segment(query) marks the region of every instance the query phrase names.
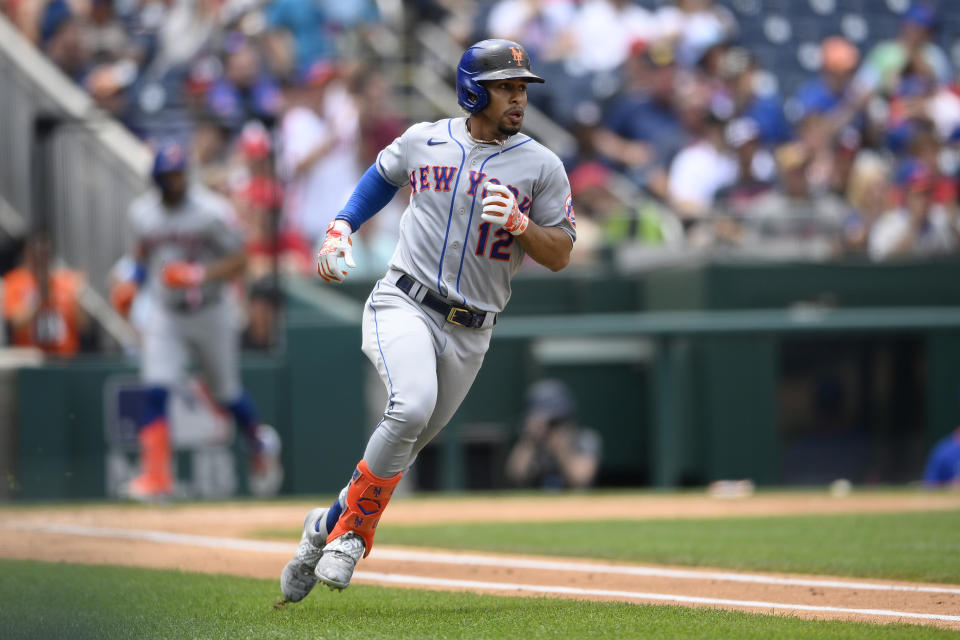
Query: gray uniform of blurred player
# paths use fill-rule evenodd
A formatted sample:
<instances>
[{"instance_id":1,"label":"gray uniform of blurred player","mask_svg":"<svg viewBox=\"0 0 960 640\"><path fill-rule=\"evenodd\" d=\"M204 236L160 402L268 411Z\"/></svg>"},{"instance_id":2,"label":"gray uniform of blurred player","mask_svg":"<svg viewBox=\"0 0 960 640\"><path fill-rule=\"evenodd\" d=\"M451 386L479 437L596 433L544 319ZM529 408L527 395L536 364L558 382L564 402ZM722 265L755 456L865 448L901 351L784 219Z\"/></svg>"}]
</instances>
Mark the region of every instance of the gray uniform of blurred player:
<instances>
[{"instance_id":1,"label":"gray uniform of blurred player","mask_svg":"<svg viewBox=\"0 0 960 640\"><path fill-rule=\"evenodd\" d=\"M457 72L461 104L473 115L414 125L380 153L343 211L332 224L320 252L318 272L328 281L340 281L346 274L337 263L340 256L352 267L349 234L386 203L400 187L410 185L411 199L401 221L399 241L386 275L376 283L363 311L363 351L376 367L389 395L387 407L348 486L329 509L315 509L307 515L300 547L280 578L286 600L302 600L318 579L332 588L346 588L358 558L370 549L376 524L397 482L422 448L449 422L471 386L484 358L497 316L511 297L510 281L527 255L556 271L567 264L576 235L569 183L560 160L548 149L519 131L526 102L526 83L543 81L531 73L526 51L514 42L497 40L480 42L465 53Z\"/></svg>"},{"instance_id":2,"label":"gray uniform of blurred player","mask_svg":"<svg viewBox=\"0 0 960 640\"><path fill-rule=\"evenodd\" d=\"M244 251L244 236L229 222L232 215L228 202L200 187L191 187L179 209L170 213L155 193L148 194L131 205L130 225L135 244L139 249L146 272L145 291L153 302L144 332L140 374L145 383L172 386L182 382L193 352L213 396L218 400L229 403L241 394L239 372L237 322L226 295L224 280L208 280L193 287L172 287L164 282L164 266L173 263L207 264Z\"/></svg>"}]
</instances>

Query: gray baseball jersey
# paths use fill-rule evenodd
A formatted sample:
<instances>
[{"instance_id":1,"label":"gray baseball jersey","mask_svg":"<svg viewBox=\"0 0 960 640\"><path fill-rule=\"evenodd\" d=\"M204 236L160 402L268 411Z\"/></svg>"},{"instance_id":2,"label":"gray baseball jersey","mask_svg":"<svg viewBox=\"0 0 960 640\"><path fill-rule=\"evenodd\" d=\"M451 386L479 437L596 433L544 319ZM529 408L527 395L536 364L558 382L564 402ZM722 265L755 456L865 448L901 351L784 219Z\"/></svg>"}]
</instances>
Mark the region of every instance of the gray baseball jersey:
<instances>
[{"instance_id":1,"label":"gray baseball jersey","mask_svg":"<svg viewBox=\"0 0 960 640\"><path fill-rule=\"evenodd\" d=\"M166 209L157 193L146 194L131 204L129 222L134 244L147 271L146 291L154 303L144 329L141 365L141 375L145 382L170 386L183 382L192 354L215 398L221 401L233 401L242 391L239 373L239 333L232 309L223 293L224 282L209 282L195 289L172 289L163 283L161 273L164 264L175 261L187 261L205 264L244 249L243 234L232 225L232 212L226 200L200 186L190 185L184 202L174 210Z\"/></svg>"},{"instance_id":2,"label":"gray baseball jersey","mask_svg":"<svg viewBox=\"0 0 960 640\"><path fill-rule=\"evenodd\" d=\"M364 459L373 473L388 478L408 468L419 452L448 423L471 387L489 344L493 323L485 321L481 329L451 325L441 313L420 304L427 288L444 295L450 302L480 311L501 312L511 295L510 282L526 253L507 230L481 219L484 181L505 184L516 196L518 207L538 225L560 227L575 241L576 231L568 178L558 157L525 134L512 135L504 144L475 143L466 131L466 118L456 118L414 125L379 154L376 165L383 178L395 186L411 185L410 202L401 220L399 241L386 276L378 282L365 305L363 321L363 351L376 367L389 395L388 405L364 452ZM396 284L404 273L420 284L405 293Z\"/></svg>"},{"instance_id":3,"label":"gray baseball jersey","mask_svg":"<svg viewBox=\"0 0 960 640\"><path fill-rule=\"evenodd\" d=\"M206 304L222 297L223 282L209 282L195 290L169 288L161 280L162 265L176 261L185 261L205 264L244 249L244 236L232 223L233 214L229 202L200 185L190 185L183 203L173 210L169 210L164 206L158 192L150 192L131 203L129 219L133 243L147 271L147 289L155 301L168 308L181 310Z\"/></svg>"},{"instance_id":4,"label":"gray baseball jersey","mask_svg":"<svg viewBox=\"0 0 960 640\"><path fill-rule=\"evenodd\" d=\"M559 226L575 241L576 233L569 181L558 156L522 132L512 136L503 144L478 143L471 138L466 128L466 118L461 117L414 125L379 154L376 165L382 177L395 186L410 185L412 194L408 207L401 220L399 242L390 264L451 300L477 310L499 312L504 308L511 294L510 280L519 268L525 253L509 232L481 219L484 181L505 184L513 192L520 210L540 226Z\"/></svg>"}]
</instances>

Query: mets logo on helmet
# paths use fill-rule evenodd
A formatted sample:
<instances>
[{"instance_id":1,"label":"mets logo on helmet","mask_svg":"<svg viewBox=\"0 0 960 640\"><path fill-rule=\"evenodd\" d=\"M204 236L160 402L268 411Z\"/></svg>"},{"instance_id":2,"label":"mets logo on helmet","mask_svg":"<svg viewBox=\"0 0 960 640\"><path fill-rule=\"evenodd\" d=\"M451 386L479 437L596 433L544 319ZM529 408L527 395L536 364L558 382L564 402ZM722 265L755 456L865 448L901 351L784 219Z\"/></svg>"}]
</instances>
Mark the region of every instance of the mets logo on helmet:
<instances>
[{"instance_id":1,"label":"mets logo on helmet","mask_svg":"<svg viewBox=\"0 0 960 640\"><path fill-rule=\"evenodd\" d=\"M177 143L171 143L161 149L164 160L171 164L180 163L184 158L184 152L181 146Z\"/></svg>"},{"instance_id":2,"label":"mets logo on helmet","mask_svg":"<svg viewBox=\"0 0 960 640\"><path fill-rule=\"evenodd\" d=\"M510 49L512 53L514 61L518 66L523 64L524 57L523 52L519 47L511 46Z\"/></svg>"},{"instance_id":3,"label":"mets logo on helmet","mask_svg":"<svg viewBox=\"0 0 960 640\"><path fill-rule=\"evenodd\" d=\"M576 223L574 209L572 202L572 194L568 194L566 198L564 203L564 207L565 215L574 229L576 228Z\"/></svg>"}]
</instances>

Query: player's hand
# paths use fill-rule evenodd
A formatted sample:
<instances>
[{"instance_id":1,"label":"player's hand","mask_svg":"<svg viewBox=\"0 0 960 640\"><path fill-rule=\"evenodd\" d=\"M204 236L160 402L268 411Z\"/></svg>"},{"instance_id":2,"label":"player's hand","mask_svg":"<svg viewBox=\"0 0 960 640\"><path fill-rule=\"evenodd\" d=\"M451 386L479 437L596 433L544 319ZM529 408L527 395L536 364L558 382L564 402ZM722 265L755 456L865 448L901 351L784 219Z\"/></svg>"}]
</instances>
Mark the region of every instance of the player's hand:
<instances>
[{"instance_id":1,"label":"player's hand","mask_svg":"<svg viewBox=\"0 0 960 640\"><path fill-rule=\"evenodd\" d=\"M487 195L482 201L483 206L481 216L482 220L501 226L513 235L518 236L525 232L529 223L529 217L520 211L517 205L515 196L508 188L502 185L485 181L484 186Z\"/></svg>"},{"instance_id":2,"label":"player's hand","mask_svg":"<svg viewBox=\"0 0 960 640\"><path fill-rule=\"evenodd\" d=\"M118 313L125 317L129 316L133 301L137 294L138 290L138 286L133 280L123 280L114 285L110 293L110 298L111 304Z\"/></svg>"},{"instance_id":3,"label":"player's hand","mask_svg":"<svg viewBox=\"0 0 960 640\"><path fill-rule=\"evenodd\" d=\"M167 287L176 288L194 288L203 284L206 279L206 268L201 264L182 261L167 263L162 269L161 274L162 280Z\"/></svg>"},{"instance_id":4,"label":"player's hand","mask_svg":"<svg viewBox=\"0 0 960 640\"><path fill-rule=\"evenodd\" d=\"M356 268L352 255L352 240L350 236L352 231L349 224L343 220L334 220L329 224L324 241L317 255L318 262L317 269L319 275L327 282L342 282L346 276L348 272L340 268L339 259L342 258L347 268Z\"/></svg>"}]
</instances>

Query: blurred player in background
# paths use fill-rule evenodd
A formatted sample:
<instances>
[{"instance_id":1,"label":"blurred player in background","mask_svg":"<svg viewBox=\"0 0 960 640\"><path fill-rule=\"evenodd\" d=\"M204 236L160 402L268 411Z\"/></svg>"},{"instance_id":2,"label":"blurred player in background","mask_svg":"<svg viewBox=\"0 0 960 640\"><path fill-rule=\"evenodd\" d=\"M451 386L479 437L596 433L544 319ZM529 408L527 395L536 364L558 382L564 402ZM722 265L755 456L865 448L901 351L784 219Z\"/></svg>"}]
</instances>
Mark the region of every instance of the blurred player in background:
<instances>
[{"instance_id":1,"label":"blurred player in background","mask_svg":"<svg viewBox=\"0 0 960 640\"><path fill-rule=\"evenodd\" d=\"M146 388L145 408L138 425L142 473L129 484L128 495L139 500L169 497L175 488L171 471L172 453L167 408L170 388L183 382L187 375L190 356L194 356L215 401L231 415L247 440L250 487L257 495L275 493L283 477L279 459L280 442L274 428L259 423L253 403L241 386L239 367L239 326L227 298L226 283L244 273L246 265L243 236L234 226L229 205L217 195L188 181L186 150L180 145L169 141L158 148L152 173L157 188L130 204L129 223L132 234L131 273L114 286L111 297L115 307L126 316L139 289L143 286L151 302L142 337L141 376Z\"/></svg>"},{"instance_id":2,"label":"blurred player in background","mask_svg":"<svg viewBox=\"0 0 960 640\"><path fill-rule=\"evenodd\" d=\"M371 550L377 523L399 481L424 446L448 423L471 387L488 348L494 323L511 296L511 279L527 256L556 272L568 264L576 235L570 185L559 157L520 131L527 103L527 83L544 81L531 71L529 57L522 45L506 40L484 40L467 49L457 68L458 102L470 115L414 125L381 151L329 228L319 254L318 272L326 281L341 282L347 274L339 260L353 268L351 234L392 200L398 189L409 184L413 193L401 220L399 242L386 274L376 284L365 305L362 326L364 352L377 369L389 395L388 404L348 484L331 507L311 510L306 516L300 546L281 574L281 589L286 601L301 601L319 580L334 590L348 587L357 562Z\"/></svg>"}]
</instances>

